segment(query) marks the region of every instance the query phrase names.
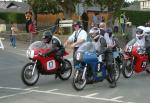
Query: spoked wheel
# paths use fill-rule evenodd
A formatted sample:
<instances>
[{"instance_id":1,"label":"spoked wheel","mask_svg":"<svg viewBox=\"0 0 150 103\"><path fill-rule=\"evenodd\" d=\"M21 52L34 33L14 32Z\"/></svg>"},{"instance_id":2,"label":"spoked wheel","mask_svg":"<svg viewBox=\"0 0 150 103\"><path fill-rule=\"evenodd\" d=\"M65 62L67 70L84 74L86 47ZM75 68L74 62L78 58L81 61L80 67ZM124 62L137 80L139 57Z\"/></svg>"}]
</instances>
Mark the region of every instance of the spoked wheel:
<instances>
[{"instance_id":1,"label":"spoked wheel","mask_svg":"<svg viewBox=\"0 0 150 103\"><path fill-rule=\"evenodd\" d=\"M23 68L21 74L21 76L23 83L27 85L28 86L32 86L37 83L37 82L39 78L39 73L36 67L35 68L34 73L33 71L33 75L32 73L34 65L34 63L27 63Z\"/></svg>"},{"instance_id":2,"label":"spoked wheel","mask_svg":"<svg viewBox=\"0 0 150 103\"><path fill-rule=\"evenodd\" d=\"M149 62L146 68L146 72L149 73L150 73L150 64Z\"/></svg>"},{"instance_id":3,"label":"spoked wheel","mask_svg":"<svg viewBox=\"0 0 150 103\"><path fill-rule=\"evenodd\" d=\"M77 70L76 69L74 75L73 79L73 83L72 84L75 89L79 91L79 90L83 90L86 85L86 81L87 83L86 79L82 79L83 71Z\"/></svg>"},{"instance_id":4,"label":"spoked wheel","mask_svg":"<svg viewBox=\"0 0 150 103\"><path fill-rule=\"evenodd\" d=\"M132 76L133 72L133 64L132 60L124 60L123 62L122 73L125 78L130 78Z\"/></svg>"},{"instance_id":5,"label":"spoked wheel","mask_svg":"<svg viewBox=\"0 0 150 103\"><path fill-rule=\"evenodd\" d=\"M120 79L120 75L121 69L120 71L119 63L115 62L114 63L113 68L114 66L114 70L115 74L114 72L115 76L115 81L118 81L119 77Z\"/></svg>"},{"instance_id":6,"label":"spoked wheel","mask_svg":"<svg viewBox=\"0 0 150 103\"><path fill-rule=\"evenodd\" d=\"M69 61L66 59L64 59L64 65L63 63L61 69L59 73L59 78L62 80L68 80L70 77L72 73L72 66L70 62L71 61Z\"/></svg>"}]
</instances>

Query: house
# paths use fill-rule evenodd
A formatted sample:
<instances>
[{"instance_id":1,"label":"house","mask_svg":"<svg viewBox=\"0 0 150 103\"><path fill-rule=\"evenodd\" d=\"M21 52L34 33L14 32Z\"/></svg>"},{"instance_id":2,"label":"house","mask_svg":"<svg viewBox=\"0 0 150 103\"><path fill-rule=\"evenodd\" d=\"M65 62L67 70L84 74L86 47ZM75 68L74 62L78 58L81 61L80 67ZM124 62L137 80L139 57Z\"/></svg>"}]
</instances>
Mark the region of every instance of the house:
<instances>
[{"instance_id":1,"label":"house","mask_svg":"<svg viewBox=\"0 0 150 103\"><path fill-rule=\"evenodd\" d=\"M150 0L137 0L137 1L133 3L134 4L130 6L125 8L122 8L122 10L135 11L150 11Z\"/></svg>"},{"instance_id":2,"label":"house","mask_svg":"<svg viewBox=\"0 0 150 103\"><path fill-rule=\"evenodd\" d=\"M23 2L7 1L0 1L0 12L11 12L24 13L29 9L29 5Z\"/></svg>"}]
</instances>

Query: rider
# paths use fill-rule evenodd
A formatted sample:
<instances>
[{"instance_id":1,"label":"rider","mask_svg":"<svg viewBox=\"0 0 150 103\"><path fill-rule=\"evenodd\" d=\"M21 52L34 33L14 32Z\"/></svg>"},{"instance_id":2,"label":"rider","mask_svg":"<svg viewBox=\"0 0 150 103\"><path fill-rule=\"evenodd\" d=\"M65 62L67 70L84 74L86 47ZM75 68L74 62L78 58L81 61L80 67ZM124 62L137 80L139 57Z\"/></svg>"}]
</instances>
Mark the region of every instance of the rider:
<instances>
[{"instance_id":1,"label":"rider","mask_svg":"<svg viewBox=\"0 0 150 103\"><path fill-rule=\"evenodd\" d=\"M103 58L101 54L104 54L105 50L106 52L107 46L106 41L102 35L100 35L100 29L96 27L94 27L90 29L89 33L91 36L94 42L95 48L99 57L98 57L100 62L102 62L102 57L104 60L104 56Z\"/></svg>"},{"instance_id":2,"label":"rider","mask_svg":"<svg viewBox=\"0 0 150 103\"><path fill-rule=\"evenodd\" d=\"M148 54L150 60L150 37L149 32L150 34L150 28L142 26L138 26L136 30L136 38L132 39L128 44L128 45L139 46L144 46L146 49L146 51Z\"/></svg>"},{"instance_id":3,"label":"rider","mask_svg":"<svg viewBox=\"0 0 150 103\"><path fill-rule=\"evenodd\" d=\"M53 35L50 31L46 31L43 33L43 37L42 37L44 44L45 42L47 46L51 48L51 50L44 54L42 55L45 57L47 57L52 53L56 54L55 55L55 59L60 62L63 63L63 61L62 57L64 53L64 47L59 39L59 37L58 39L55 35L54 37Z\"/></svg>"},{"instance_id":4,"label":"rider","mask_svg":"<svg viewBox=\"0 0 150 103\"><path fill-rule=\"evenodd\" d=\"M91 30L89 32L90 35L91 33L91 36L93 39L95 46L98 56L100 63L104 62L102 61L105 60L106 64L107 69L109 66L108 60L106 58L108 54L107 51L108 50L106 41L104 37L102 37L104 36L99 33L101 32L99 28L95 27L91 28ZM113 81L110 85L111 88L114 88L116 85L117 84ZM100 54L104 54L104 56L102 55Z\"/></svg>"}]
</instances>

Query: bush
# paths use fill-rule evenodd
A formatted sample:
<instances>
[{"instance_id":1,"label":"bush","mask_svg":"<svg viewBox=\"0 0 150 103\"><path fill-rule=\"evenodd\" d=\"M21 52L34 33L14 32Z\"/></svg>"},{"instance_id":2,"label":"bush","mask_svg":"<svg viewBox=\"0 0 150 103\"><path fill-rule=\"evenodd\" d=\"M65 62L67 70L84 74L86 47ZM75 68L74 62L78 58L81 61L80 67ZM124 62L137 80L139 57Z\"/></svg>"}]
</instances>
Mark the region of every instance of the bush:
<instances>
[{"instance_id":1,"label":"bush","mask_svg":"<svg viewBox=\"0 0 150 103\"><path fill-rule=\"evenodd\" d=\"M5 12L3 13L2 11L0 14L0 18L4 20L6 24L7 23L10 23L15 22L21 24L26 22L26 21L25 17L23 13L19 13Z\"/></svg>"},{"instance_id":2,"label":"bush","mask_svg":"<svg viewBox=\"0 0 150 103\"><path fill-rule=\"evenodd\" d=\"M145 25L146 22L150 20L150 11L122 11L125 12L126 16L130 19L128 20L131 21L133 25L137 26L141 25Z\"/></svg>"}]
</instances>

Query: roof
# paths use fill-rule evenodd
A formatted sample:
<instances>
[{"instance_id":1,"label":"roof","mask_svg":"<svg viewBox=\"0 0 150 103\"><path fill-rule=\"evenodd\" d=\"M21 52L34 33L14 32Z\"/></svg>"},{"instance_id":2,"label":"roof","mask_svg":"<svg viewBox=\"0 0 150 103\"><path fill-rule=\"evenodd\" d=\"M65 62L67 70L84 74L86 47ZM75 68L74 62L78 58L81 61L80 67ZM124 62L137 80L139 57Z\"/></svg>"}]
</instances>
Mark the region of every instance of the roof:
<instances>
[{"instance_id":1,"label":"roof","mask_svg":"<svg viewBox=\"0 0 150 103\"><path fill-rule=\"evenodd\" d=\"M28 12L29 6L27 3L22 2L8 1L0 1L0 12L12 12L25 13L27 10Z\"/></svg>"}]
</instances>

